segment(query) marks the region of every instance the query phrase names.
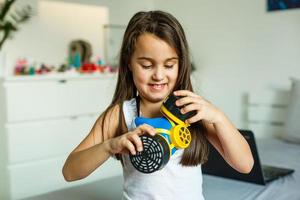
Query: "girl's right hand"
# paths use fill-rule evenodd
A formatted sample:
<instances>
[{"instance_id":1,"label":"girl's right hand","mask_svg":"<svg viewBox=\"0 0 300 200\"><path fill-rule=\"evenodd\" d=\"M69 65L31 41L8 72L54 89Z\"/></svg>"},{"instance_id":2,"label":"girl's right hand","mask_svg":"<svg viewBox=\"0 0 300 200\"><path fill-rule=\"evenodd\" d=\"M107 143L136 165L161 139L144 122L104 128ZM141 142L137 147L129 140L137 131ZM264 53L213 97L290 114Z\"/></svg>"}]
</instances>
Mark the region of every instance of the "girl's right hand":
<instances>
[{"instance_id":1,"label":"girl's right hand","mask_svg":"<svg viewBox=\"0 0 300 200\"><path fill-rule=\"evenodd\" d=\"M132 155L136 155L136 151L143 151L143 147L142 142L139 136L146 134L152 135L153 137L156 133L156 130L151 126L146 124L144 124L129 132L120 136L108 140L109 152L111 154L125 153L129 153L129 151Z\"/></svg>"}]
</instances>

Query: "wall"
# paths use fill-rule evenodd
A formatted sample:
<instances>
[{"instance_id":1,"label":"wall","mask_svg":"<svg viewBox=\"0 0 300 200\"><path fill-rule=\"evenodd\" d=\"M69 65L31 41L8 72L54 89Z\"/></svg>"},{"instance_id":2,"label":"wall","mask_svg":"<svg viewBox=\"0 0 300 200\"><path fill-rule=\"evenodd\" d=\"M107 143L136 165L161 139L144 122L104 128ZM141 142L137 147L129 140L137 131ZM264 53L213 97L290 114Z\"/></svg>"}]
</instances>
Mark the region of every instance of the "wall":
<instances>
[{"instance_id":1,"label":"wall","mask_svg":"<svg viewBox=\"0 0 300 200\"><path fill-rule=\"evenodd\" d=\"M187 1L171 0L160 1L156 0L129 0L125 1L113 0L67 0L58 2L92 5L108 8L108 22L112 24L126 24L131 16L138 10L160 9L170 11L181 21L186 31L192 52L193 59L198 69L194 75L197 81L196 88L200 89L201 94L219 107L240 127L245 126L244 119L243 102L244 94L257 88L289 88L288 76L300 76L300 71L298 67L300 63L300 49L299 45L300 25L300 9L278 12L266 12L266 2L261 0L245 1L232 0L229 4L227 1L207 0L191 0ZM7 59L7 67L12 68L13 58L26 55L37 60L52 63L56 63L66 59L67 43L69 35L65 36L65 43L58 43L54 46L50 45L54 42L63 40L60 34L48 34L46 25L39 17L42 13L38 14L27 23L22 25L20 31L15 34L13 40L8 40L4 47ZM39 3L46 0L27 0L17 2L21 4L30 3L36 11ZM100 55L104 49L99 49Z\"/></svg>"},{"instance_id":2,"label":"wall","mask_svg":"<svg viewBox=\"0 0 300 200\"><path fill-rule=\"evenodd\" d=\"M290 85L289 80L290 75L300 77L300 37L300 9L277 12L266 12L266 1L257 0L247 1L234 0L228 1L206 0L191 0L187 1L173 0L168 0L162 1L154 0L155 8L168 11L177 17L184 27L189 41L193 59L197 68L194 76L197 80L196 87L200 90L200 94L207 98L224 111L233 121L239 127L245 127L244 114L244 98L247 91L267 88L288 89Z\"/></svg>"},{"instance_id":3,"label":"wall","mask_svg":"<svg viewBox=\"0 0 300 200\"><path fill-rule=\"evenodd\" d=\"M12 74L14 64L17 58L25 57L31 61L36 61L38 64L44 62L53 65L59 65L67 60L68 45L71 40L79 38L85 38L90 41L93 47L94 55L94 60L97 56L104 57L104 44L103 25L108 23L113 24L126 24L131 16L138 10L147 10L152 8L153 4L152 0L141 1L135 0L124 1L112 0L85 0L60 0L29 0L25 1L18 1L15 8L28 4L32 6L35 13L33 17L25 24L21 24L19 31L13 35L13 39L7 41L3 49L5 53L5 74Z\"/></svg>"}]
</instances>

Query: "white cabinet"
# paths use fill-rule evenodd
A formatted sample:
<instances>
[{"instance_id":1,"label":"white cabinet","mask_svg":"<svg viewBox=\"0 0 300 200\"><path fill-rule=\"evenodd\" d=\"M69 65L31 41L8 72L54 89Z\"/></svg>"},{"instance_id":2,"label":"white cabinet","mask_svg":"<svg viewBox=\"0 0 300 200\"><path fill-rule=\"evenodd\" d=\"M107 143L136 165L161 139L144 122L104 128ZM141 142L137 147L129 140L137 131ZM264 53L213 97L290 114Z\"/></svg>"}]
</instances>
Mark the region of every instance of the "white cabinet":
<instances>
[{"instance_id":1,"label":"white cabinet","mask_svg":"<svg viewBox=\"0 0 300 200\"><path fill-rule=\"evenodd\" d=\"M70 152L86 135L90 130L94 122L111 101L116 81L116 75L101 75L97 76L84 75L76 77L63 77L41 78L35 77L13 78L1 80L0 101L1 112L0 117L0 199L19 199L44 193L51 191L92 181L98 179L121 174L121 165L116 161L111 159L98 169L89 177L84 180L73 183L68 183L64 181L61 171L64 162L67 156Z\"/></svg>"}]
</instances>

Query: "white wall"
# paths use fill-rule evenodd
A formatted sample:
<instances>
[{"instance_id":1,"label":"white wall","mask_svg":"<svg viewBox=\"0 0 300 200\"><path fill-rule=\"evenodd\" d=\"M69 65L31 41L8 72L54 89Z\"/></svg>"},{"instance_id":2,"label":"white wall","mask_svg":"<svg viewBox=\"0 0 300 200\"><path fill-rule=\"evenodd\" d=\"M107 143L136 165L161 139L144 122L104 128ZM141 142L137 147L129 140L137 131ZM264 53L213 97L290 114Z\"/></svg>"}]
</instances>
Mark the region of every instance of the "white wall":
<instances>
[{"instance_id":1,"label":"white wall","mask_svg":"<svg viewBox=\"0 0 300 200\"><path fill-rule=\"evenodd\" d=\"M199 84L195 87L200 88L200 94L207 98L224 111L233 121L239 127L245 127L243 104L244 94L251 90L267 88L281 88L285 89L289 88L290 84L288 80L289 76L300 76L300 9L277 12L266 12L266 0L256 0L247 1L233 0L229 1L207 0L190 0L186 1L174 0L166 0L164 1L154 0L155 8L168 11L178 18L185 29L189 42L193 57L197 70L194 76L196 76Z\"/></svg>"},{"instance_id":2,"label":"white wall","mask_svg":"<svg viewBox=\"0 0 300 200\"><path fill-rule=\"evenodd\" d=\"M20 57L28 58L31 62L36 61L38 64L43 62L47 64L58 66L63 63L66 62L68 54L68 46L71 41L77 39L84 39L88 41L92 44L94 56L103 54L103 25L108 23L108 7L103 7L89 6L71 3L52 1L38 1L35 8L35 15L29 24L22 24L21 31L16 33L12 41L7 41L7 43L5 51L6 53L8 72L11 72L16 60Z\"/></svg>"},{"instance_id":3,"label":"white wall","mask_svg":"<svg viewBox=\"0 0 300 200\"><path fill-rule=\"evenodd\" d=\"M92 5L108 9L108 22L112 24L121 24L125 25L133 14L140 10L160 9L170 11L180 20L186 31L192 52L193 59L197 68L195 75L198 83L195 87L200 89L202 95L207 98L222 109L235 123L239 127L245 126L243 119L243 95L250 90L261 88L280 87L289 88L288 76L300 76L300 51L299 43L300 27L300 9L277 12L266 12L266 2L260 0L244 1L234 0L228 1L206 0L190 0L186 1L174 0L142 0L64 0L56 1L52 0L49 2L61 2L77 4ZM14 63L14 57L29 55L33 59L55 64L66 58L67 49L66 45L73 36L67 27L63 30L59 30L58 34L66 31L68 35L47 33L48 26L56 27L63 26L55 23L54 19L49 18L46 24L40 17L47 13L38 13L27 24L23 24L20 31L15 34L13 39L8 41L4 47L8 63ZM39 3L47 0L27 0L17 2L21 4L30 3L37 11ZM91 33L87 30L81 30L80 33ZM98 52L103 52L103 43ZM98 22L92 23L98 27ZM5 66L12 68L12 64ZM55 41L64 41L59 44ZM55 14L56 10L51 11Z\"/></svg>"},{"instance_id":4,"label":"white wall","mask_svg":"<svg viewBox=\"0 0 300 200\"><path fill-rule=\"evenodd\" d=\"M35 0L28 0L24 1L18 1L14 7L17 8L26 4L32 6L35 13L34 17L31 18L29 22L20 25L20 30L13 35L13 39L6 41L3 50L6 58L5 67L6 67L5 74L12 74L13 67L17 58L24 57L30 60L39 63L44 62L48 64L58 65L66 61L67 57L69 42L74 39L84 38L91 42L94 54L93 58L96 58L97 56L104 57L104 46L103 25L108 23L115 24L126 24L132 15L139 10L150 10L153 6L153 0L147 0L144 1L134 0L125 1L111 0Z\"/></svg>"}]
</instances>

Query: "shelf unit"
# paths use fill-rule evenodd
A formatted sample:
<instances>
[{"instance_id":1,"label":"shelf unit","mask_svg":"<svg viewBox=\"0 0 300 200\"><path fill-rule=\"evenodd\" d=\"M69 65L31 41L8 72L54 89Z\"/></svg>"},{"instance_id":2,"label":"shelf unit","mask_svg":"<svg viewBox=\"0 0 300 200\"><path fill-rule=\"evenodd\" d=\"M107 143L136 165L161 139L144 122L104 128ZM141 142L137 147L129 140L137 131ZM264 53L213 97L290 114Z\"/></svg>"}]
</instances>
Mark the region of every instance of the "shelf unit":
<instances>
[{"instance_id":1,"label":"shelf unit","mask_svg":"<svg viewBox=\"0 0 300 200\"><path fill-rule=\"evenodd\" d=\"M112 159L108 160L103 166L86 179L72 183L67 183L63 178L61 171L64 162L68 155L88 133L97 118L107 106L110 102L113 94L116 78L116 74L92 74L88 75L74 74L72 75L21 76L19 77L7 77L1 79L0 94L0 107L1 111L0 118L0 168L1 172L0 183L0 199L20 199L41 194L48 192L105 178L121 174L121 167L119 163Z\"/></svg>"}]
</instances>

